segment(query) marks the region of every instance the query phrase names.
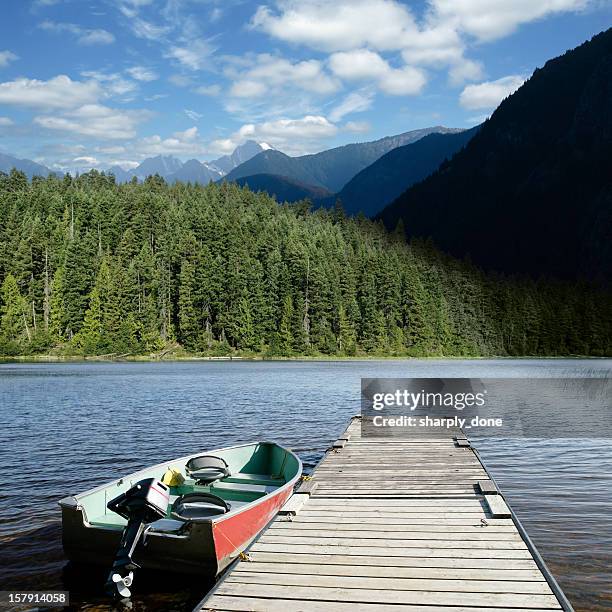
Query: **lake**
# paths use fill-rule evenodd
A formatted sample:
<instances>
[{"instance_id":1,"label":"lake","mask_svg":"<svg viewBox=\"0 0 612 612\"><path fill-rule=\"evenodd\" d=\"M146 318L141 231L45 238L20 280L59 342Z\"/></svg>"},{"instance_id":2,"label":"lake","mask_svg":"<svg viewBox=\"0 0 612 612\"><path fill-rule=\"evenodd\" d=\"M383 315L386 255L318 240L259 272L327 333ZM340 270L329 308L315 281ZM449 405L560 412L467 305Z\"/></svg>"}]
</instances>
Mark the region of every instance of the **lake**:
<instances>
[{"instance_id":1,"label":"lake","mask_svg":"<svg viewBox=\"0 0 612 612\"><path fill-rule=\"evenodd\" d=\"M4 475L0 498L0 589L69 589L77 610L106 609L102 588L108 570L69 566L62 555L59 499L151 464L198 451L256 440L276 440L298 452L307 470L312 468L352 415L360 412L360 381L362 377L457 377L502 378L611 376L611 360L457 360L359 361L207 362L0 364L0 466ZM576 610L612 610L612 442L608 439L580 439L478 438L476 447ZM135 582L134 611L189 611L211 586L204 581L172 576L157 576L140 572Z\"/></svg>"}]
</instances>

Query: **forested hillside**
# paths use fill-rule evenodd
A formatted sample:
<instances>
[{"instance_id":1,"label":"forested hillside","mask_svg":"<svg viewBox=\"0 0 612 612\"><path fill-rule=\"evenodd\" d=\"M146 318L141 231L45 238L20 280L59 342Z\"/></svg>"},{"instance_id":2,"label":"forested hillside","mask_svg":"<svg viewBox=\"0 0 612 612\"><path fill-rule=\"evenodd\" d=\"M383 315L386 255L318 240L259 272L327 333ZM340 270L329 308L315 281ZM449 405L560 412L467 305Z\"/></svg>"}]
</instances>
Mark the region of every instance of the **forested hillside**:
<instances>
[{"instance_id":1,"label":"forested hillside","mask_svg":"<svg viewBox=\"0 0 612 612\"><path fill-rule=\"evenodd\" d=\"M402 219L409 237L431 237L439 248L460 257L467 255L484 267L507 272L554 276L560 278L587 278L610 285L612 280L612 83L612 28L549 62L534 73L526 83L502 103L465 147L430 177L412 187L379 214L390 230Z\"/></svg>"},{"instance_id":2,"label":"forested hillside","mask_svg":"<svg viewBox=\"0 0 612 612\"><path fill-rule=\"evenodd\" d=\"M360 212L370 217L374 216L412 185L424 179L438 168L445 160L450 158L467 143L478 132L479 126L460 132L432 133L412 143L393 149L352 178L335 197L340 199L347 214L356 214Z\"/></svg>"},{"instance_id":3,"label":"forested hillside","mask_svg":"<svg viewBox=\"0 0 612 612\"><path fill-rule=\"evenodd\" d=\"M71 354L150 353L177 342L190 351L204 354L261 353L268 355L520 355L611 354L611 312L609 297L582 286L485 276L471 264L444 257L424 242L406 246L401 226L393 235L386 234L381 224L345 217L341 210L309 211L307 203L281 206L269 197L232 184L200 186L168 185L157 176L140 184L116 185L113 178L94 172L78 177L36 179L30 184L22 173L0 176L0 351L6 355L54 351Z\"/></svg>"}]
</instances>

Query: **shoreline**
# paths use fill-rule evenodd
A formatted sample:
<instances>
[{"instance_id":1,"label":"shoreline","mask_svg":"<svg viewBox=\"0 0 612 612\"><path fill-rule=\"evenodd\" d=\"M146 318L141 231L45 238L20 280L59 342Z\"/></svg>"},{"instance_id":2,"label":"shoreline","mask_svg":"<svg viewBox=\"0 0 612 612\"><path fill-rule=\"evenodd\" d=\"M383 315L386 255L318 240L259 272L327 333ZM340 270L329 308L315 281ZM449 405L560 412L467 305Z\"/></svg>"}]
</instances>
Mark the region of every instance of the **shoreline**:
<instances>
[{"instance_id":1,"label":"shoreline","mask_svg":"<svg viewBox=\"0 0 612 612\"><path fill-rule=\"evenodd\" d=\"M449 356L445 355L429 356L368 355L351 356L307 355L286 357L282 356L248 355L207 356L199 355L175 355L158 357L154 355L134 355L113 357L109 355L96 356L43 354L38 355L0 356L0 364L7 363L117 363L187 362L202 361L208 362L229 361L268 361L272 362L285 361L337 362L376 361L418 361L425 360L434 361L438 360L475 361L498 360L602 360L611 359L612 356L571 355L537 356L532 355L510 356L506 355L476 356Z\"/></svg>"}]
</instances>

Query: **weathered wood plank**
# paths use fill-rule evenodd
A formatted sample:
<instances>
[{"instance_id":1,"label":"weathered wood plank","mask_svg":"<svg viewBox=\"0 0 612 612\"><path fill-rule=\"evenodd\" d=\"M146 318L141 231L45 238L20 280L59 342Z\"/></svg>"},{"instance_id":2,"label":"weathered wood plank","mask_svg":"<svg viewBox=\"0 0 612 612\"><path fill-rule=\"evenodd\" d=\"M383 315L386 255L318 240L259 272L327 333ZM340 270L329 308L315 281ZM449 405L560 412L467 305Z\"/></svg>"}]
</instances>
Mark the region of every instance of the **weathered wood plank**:
<instances>
[{"instance_id":1,"label":"weathered wood plank","mask_svg":"<svg viewBox=\"0 0 612 612\"><path fill-rule=\"evenodd\" d=\"M279 515L294 515L298 513L303 506L306 501L310 496L307 494L294 494L283 506L279 511Z\"/></svg>"},{"instance_id":2,"label":"weathered wood plank","mask_svg":"<svg viewBox=\"0 0 612 612\"><path fill-rule=\"evenodd\" d=\"M511 517L511 513L508 507L502 497L498 495L485 495L485 500L489 508L490 513L493 518L507 518Z\"/></svg>"},{"instance_id":3,"label":"weathered wood plank","mask_svg":"<svg viewBox=\"0 0 612 612\"><path fill-rule=\"evenodd\" d=\"M361 589L424 591L466 593L516 593L553 595L546 581L519 582L515 581L436 579L420 579L401 578L395 574L391 577L384 577L333 575L328 575L321 573L315 573L311 570L305 574L279 572L245 571L241 566L226 579L227 584L235 582L296 586L331 587Z\"/></svg>"},{"instance_id":4,"label":"weathered wood plank","mask_svg":"<svg viewBox=\"0 0 612 612\"><path fill-rule=\"evenodd\" d=\"M319 561L315 563L305 563L293 562L296 556L292 556L290 563L283 559L277 562L268 562L256 560L242 564L234 571L309 574L332 576L351 576L380 577L387 578L391 575L396 578L454 580L505 581L526 582L524 581L542 582L542 575L538 569L524 570L496 569L482 569L410 567L394 567L370 565L341 565L323 564Z\"/></svg>"},{"instance_id":5,"label":"weathered wood plank","mask_svg":"<svg viewBox=\"0 0 612 612\"><path fill-rule=\"evenodd\" d=\"M296 493L301 494L305 494L312 495L317 488L320 482L311 479L302 481L296 492Z\"/></svg>"},{"instance_id":6,"label":"weathered wood plank","mask_svg":"<svg viewBox=\"0 0 612 612\"><path fill-rule=\"evenodd\" d=\"M327 543L310 544L296 543L291 544L275 542L263 542L261 538L252 546L251 550L265 552L283 552L336 555L366 555L392 557L390 556L407 557L411 556L418 557L457 558L468 559L532 559L531 555L527 549L509 549L495 548L483 549L472 547L461 548L457 547L424 547L418 548L400 546L396 547L384 546L384 542L378 542L378 546L368 544L359 546L355 545L343 545Z\"/></svg>"},{"instance_id":7,"label":"weathered wood plank","mask_svg":"<svg viewBox=\"0 0 612 612\"><path fill-rule=\"evenodd\" d=\"M488 529L482 529L470 531L463 530L459 532L449 530L441 532L414 530L386 530L364 529L359 524L352 529L336 529L332 530L306 529L301 525L285 524L277 523L267 530L267 534L281 535L287 537L299 536L306 537L312 533L312 537L331 538L354 538L379 540L383 539L390 540L436 541L440 540L465 542L470 541L497 541L522 542L520 535L514 531L495 531Z\"/></svg>"},{"instance_id":8,"label":"weathered wood plank","mask_svg":"<svg viewBox=\"0 0 612 612\"><path fill-rule=\"evenodd\" d=\"M391 612L398 612L398 607L394 605L322 601L292 599L244 597L236 595L215 595L208 606L202 610L213 612L233 612L237 611L260 612ZM503 608L463 607L405 605L401 608L407 612L499 612L504 610ZM533 612L539 612L535 608Z\"/></svg>"},{"instance_id":9,"label":"weathered wood plank","mask_svg":"<svg viewBox=\"0 0 612 612\"><path fill-rule=\"evenodd\" d=\"M316 524L335 523L345 521L350 524L379 525L394 529L401 527L408 529L423 529L427 526L433 529L452 529L459 530L463 527L483 527L482 520L485 514L461 515L459 519L453 514L448 517L444 515L440 517L426 513L417 517L408 514L343 512L331 515L323 512L317 513L302 510L298 516L293 518L294 523L305 526L312 523ZM488 529L500 526L512 531L516 531L514 524L508 519L499 519L485 518Z\"/></svg>"},{"instance_id":10,"label":"weathered wood plank","mask_svg":"<svg viewBox=\"0 0 612 612\"><path fill-rule=\"evenodd\" d=\"M398 567L421 568L456 569L499 570L509 571L520 570L534 570L541 574L532 558L526 559L474 559L434 557L415 557L363 555L353 554L348 555L336 554L297 553L297 551L281 552L255 551L251 550L249 556L253 562L276 562L285 564L300 563L313 563L326 568L330 565L345 565L372 566L389 568L389 572Z\"/></svg>"},{"instance_id":11,"label":"weathered wood plank","mask_svg":"<svg viewBox=\"0 0 612 612\"><path fill-rule=\"evenodd\" d=\"M485 480L479 480L477 484L480 492L484 495L497 495L498 493L497 488L492 480L487 479Z\"/></svg>"},{"instance_id":12,"label":"weathered wood plank","mask_svg":"<svg viewBox=\"0 0 612 612\"><path fill-rule=\"evenodd\" d=\"M391 548L410 548L451 549L457 551L467 549L473 551L477 549L492 550L502 549L511 550L526 550L526 546L520 537L512 541L483 541L468 539L457 540L447 539L432 539L426 540L428 546L424 546L423 540L411 539L407 537L379 539L375 542L378 547ZM353 547L372 545L372 538L363 537L359 538L337 536L333 535L328 536L323 533L317 533L313 535L283 535L268 529L265 534L257 541L262 544L268 543L298 545L299 544L328 546L332 545Z\"/></svg>"},{"instance_id":13,"label":"weathered wood plank","mask_svg":"<svg viewBox=\"0 0 612 612\"><path fill-rule=\"evenodd\" d=\"M477 521L467 522L463 524L436 524L432 522L408 523L404 521L392 523L378 519L374 520L352 519L347 518L340 522L336 519L321 520L326 517L318 517L317 521L307 520L309 521L300 520L301 513L290 521L276 521L269 529L292 530L298 529L303 531L333 529L337 531L375 531L382 537L384 532L391 532L395 533L406 532L424 533L429 534L434 533L473 533L478 534L501 533L508 533L517 534L516 529L513 524L499 525L485 525Z\"/></svg>"},{"instance_id":14,"label":"weathered wood plank","mask_svg":"<svg viewBox=\"0 0 612 612\"><path fill-rule=\"evenodd\" d=\"M552 609L561 608L553 595L521 594L473 593L415 591L387 590L376 590L330 587L292 586L289 590L283 585L259 584L250 584L246 582L236 582L232 578L230 582L226 580L216 589L219 595L236 595L262 597L287 597L287 595L304 600L342 601L356 603L399 604L419 604L445 606L459 604L467 606L513 607L528 610L535 608Z\"/></svg>"}]
</instances>

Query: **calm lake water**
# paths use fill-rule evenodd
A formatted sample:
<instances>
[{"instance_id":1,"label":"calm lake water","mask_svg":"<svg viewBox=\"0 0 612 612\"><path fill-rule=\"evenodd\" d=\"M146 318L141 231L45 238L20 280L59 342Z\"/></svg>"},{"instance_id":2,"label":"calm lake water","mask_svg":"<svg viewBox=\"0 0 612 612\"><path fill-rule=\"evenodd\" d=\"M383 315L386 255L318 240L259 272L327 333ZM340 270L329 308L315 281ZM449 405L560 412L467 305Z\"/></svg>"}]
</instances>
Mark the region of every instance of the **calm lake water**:
<instances>
[{"instance_id":1,"label":"calm lake water","mask_svg":"<svg viewBox=\"0 0 612 612\"><path fill-rule=\"evenodd\" d=\"M360 410L360 377L464 377L499 378L611 376L612 360L549 360L312 362L179 362L141 363L0 364L0 464L4 482L0 492L0 589L69 589L76 610L108 610L102 589L107 570L69 566L62 555L59 499L154 463L207 449L261 439L276 440L294 449L301 457L307 470L312 468L349 419ZM475 445L576 610L612 610L612 441L605 439L480 439ZM135 582L134 611L189 611L211 586L201 580L139 573Z\"/></svg>"}]
</instances>

